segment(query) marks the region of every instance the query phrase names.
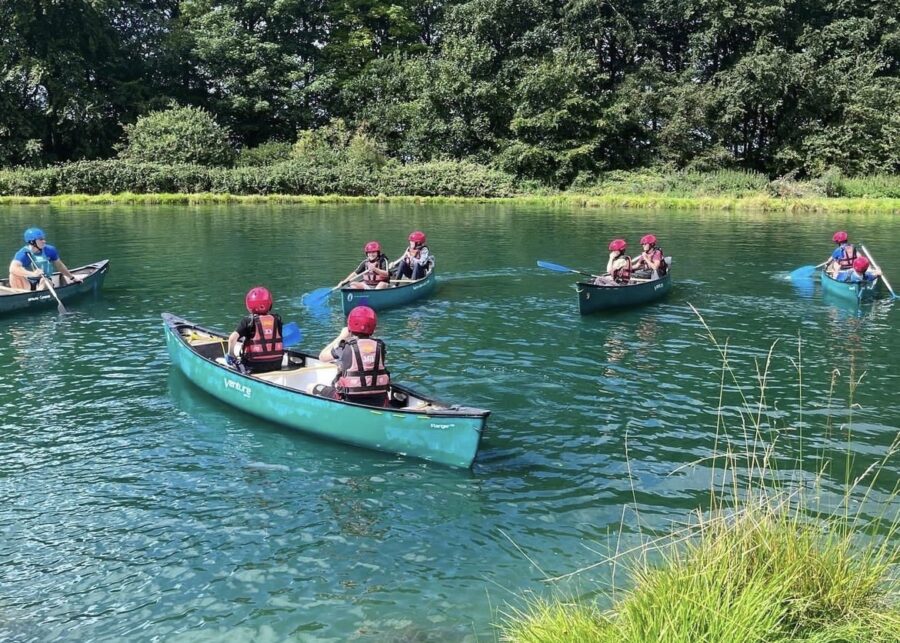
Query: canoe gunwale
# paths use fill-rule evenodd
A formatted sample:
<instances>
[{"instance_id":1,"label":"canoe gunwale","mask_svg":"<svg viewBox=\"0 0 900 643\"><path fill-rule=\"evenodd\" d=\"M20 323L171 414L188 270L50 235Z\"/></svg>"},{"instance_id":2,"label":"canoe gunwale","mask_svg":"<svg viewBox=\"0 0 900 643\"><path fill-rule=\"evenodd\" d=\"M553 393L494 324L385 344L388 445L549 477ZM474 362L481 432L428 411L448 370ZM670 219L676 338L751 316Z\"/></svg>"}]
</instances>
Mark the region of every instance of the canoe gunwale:
<instances>
[{"instance_id":1,"label":"canoe gunwale","mask_svg":"<svg viewBox=\"0 0 900 643\"><path fill-rule=\"evenodd\" d=\"M4 314L35 310L57 304L57 300L49 290L20 291L9 288L9 278L0 279L0 314ZM82 277L82 281L58 286L54 284L54 290L61 301L68 301L94 291L98 291L102 286L102 282L109 268L110 260L104 259L99 261L72 268L69 271ZM57 283L61 278L60 272L54 272L51 277L57 277Z\"/></svg>"},{"instance_id":2,"label":"canoe gunwale","mask_svg":"<svg viewBox=\"0 0 900 643\"><path fill-rule=\"evenodd\" d=\"M859 302L871 301L877 298L881 290L882 279L878 277L869 284L842 282L830 276L824 271L819 271L820 279L824 293L840 298L848 302L856 301ZM852 290L856 294L851 294Z\"/></svg>"},{"instance_id":3,"label":"canoe gunwale","mask_svg":"<svg viewBox=\"0 0 900 643\"><path fill-rule=\"evenodd\" d=\"M628 308L653 302L664 297L671 291L672 285L671 270L664 276L639 283L620 285L597 284L583 281L576 282L575 288L578 295L579 311L581 315L592 314L597 312ZM592 293L608 301L598 304L587 304ZM623 301L614 301L619 298Z\"/></svg>"},{"instance_id":4,"label":"canoe gunwale","mask_svg":"<svg viewBox=\"0 0 900 643\"><path fill-rule=\"evenodd\" d=\"M195 358L208 362L232 377L237 377L302 396L309 399L328 402L337 405L365 409L373 411L405 414L435 418L479 418L486 419L490 414L490 410L451 404L415 391L408 387L392 382L391 387L397 391L421 399L431 405L438 405L443 408L431 410L408 408L388 408L376 407L343 400L336 400L319 396L265 379L237 371L203 355L191 346L180 329L190 329L209 335L222 341L227 341L227 335L220 331L199 325L169 313L162 313L164 323L171 332ZM318 361L317 357L301 351L286 349L287 354L302 358L304 363L309 359Z\"/></svg>"}]
</instances>

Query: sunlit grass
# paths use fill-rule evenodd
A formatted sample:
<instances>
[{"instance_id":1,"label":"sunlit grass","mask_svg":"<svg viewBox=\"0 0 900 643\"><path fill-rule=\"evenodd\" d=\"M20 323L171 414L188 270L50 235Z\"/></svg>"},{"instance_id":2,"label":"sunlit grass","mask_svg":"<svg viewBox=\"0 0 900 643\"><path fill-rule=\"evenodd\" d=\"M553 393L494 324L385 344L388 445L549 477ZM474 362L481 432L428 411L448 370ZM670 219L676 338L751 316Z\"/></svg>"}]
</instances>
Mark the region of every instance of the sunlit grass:
<instances>
[{"instance_id":1,"label":"sunlit grass","mask_svg":"<svg viewBox=\"0 0 900 643\"><path fill-rule=\"evenodd\" d=\"M256 195L239 195L223 193L172 194L168 193L75 194L48 196L0 196L0 205L47 205L60 206L83 205L171 205L234 204L349 204L372 203L414 204L476 204L483 203L537 206L549 208L585 208L706 211L721 211L821 213L831 212L864 213L900 213L900 198L783 198L761 193L749 193L737 196L675 196L668 194L654 194L612 193L597 195L568 193L525 195L504 198L399 196L290 195L278 194Z\"/></svg>"},{"instance_id":2,"label":"sunlit grass","mask_svg":"<svg viewBox=\"0 0 900 643\"><path fill-rule=\"evenodd\" d=\"M754 387L744 387L731 365L727 344L721 345L697 313L721 359L721 386L717 421L709 507L698 507L693 520L664 537L646 540L634 550L617 554L588 567L549 581L570 577L604 564L627 560L633 588L603 613L592 603L540 598L525 600L525 607L508 611L501 625L501 640L534 643L561 641L597 642L736 643L804 641L810 643L884 643L900 641L900 610L896 566L900 558L896 488L876 503L872 496L879 475L900 447L897 437L879 460L871 462L863 473L851 479L853 393L860 380L851 368L848 424L838 429L846 432L847 450L841 463L821 456L822 468L812 477L779 475L779 448L798 447L802 455L802 432L778 425L770 415L766 396L774 345L754 375ZM825 502L822 481L836 470L844 494ZM794 365L803 383L800 346ZM827 399L833 399L836 373Z\"/></svg>"}]
</instances>

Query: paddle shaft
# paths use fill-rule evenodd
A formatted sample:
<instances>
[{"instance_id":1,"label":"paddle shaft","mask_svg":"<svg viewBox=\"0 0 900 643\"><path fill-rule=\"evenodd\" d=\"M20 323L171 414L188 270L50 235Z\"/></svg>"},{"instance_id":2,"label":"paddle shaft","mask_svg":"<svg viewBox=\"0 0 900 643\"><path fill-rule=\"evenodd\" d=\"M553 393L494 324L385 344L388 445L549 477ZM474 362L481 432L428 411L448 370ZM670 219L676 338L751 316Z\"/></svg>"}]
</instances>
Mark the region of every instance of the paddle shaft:
<instances>
[{"instance_id":1,"label":"paddle shaft","mask_svg":"<svg viewBox=\"0 0 900 643\"><path fill-rule=\"evenodd\" d=\"M66 313L67 311L61 300L54 289L51 278L47 277L41 270L41 276L50 292L56 300L58 304L58 311L61 313ZM32 255L29 252L28 255L33 265L37 270L37 264Z\"/></svg>"},{"instance_id":2,"label":"paddle shaft","mask_svg":"<svg viewBox=\"0 0 900 643\"><path fill-rule=\"evenodd\" d=\"M893 298L896 298L897 296L891 286L883 272L872 255L864 245L860 243L860 247L869 259L871 263L881 274L881 278L885 285L887 287Z\"/></svg>"}]
</instances>

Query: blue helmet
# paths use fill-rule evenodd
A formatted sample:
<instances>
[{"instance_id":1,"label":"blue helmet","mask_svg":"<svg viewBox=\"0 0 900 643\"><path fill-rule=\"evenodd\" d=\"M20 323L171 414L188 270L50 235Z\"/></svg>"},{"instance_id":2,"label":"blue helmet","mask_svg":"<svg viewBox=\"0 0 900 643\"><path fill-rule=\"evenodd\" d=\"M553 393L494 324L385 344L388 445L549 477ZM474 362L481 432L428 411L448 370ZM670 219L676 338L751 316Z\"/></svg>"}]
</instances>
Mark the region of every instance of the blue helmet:
<instances>
[{"instance_id":1,"label":"blue helmet","mask_svg":"<svg viewBox=\"0 0 900 643\"><path fill-rule=\"evenodd\" d=\"M44 239L45 235L44 231L39 228L33 227L27 229L24 233L24 241L27 243L32 243L39 239Z\"/></svg>"}]
</instances>

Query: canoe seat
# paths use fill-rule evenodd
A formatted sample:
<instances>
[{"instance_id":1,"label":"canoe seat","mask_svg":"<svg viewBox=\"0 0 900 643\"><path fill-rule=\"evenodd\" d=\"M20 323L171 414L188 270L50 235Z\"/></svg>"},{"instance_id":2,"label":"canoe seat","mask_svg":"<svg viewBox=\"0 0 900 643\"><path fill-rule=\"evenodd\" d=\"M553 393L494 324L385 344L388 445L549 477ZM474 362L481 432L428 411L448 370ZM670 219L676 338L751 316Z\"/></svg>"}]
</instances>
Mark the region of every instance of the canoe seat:
<instances>
[{"instance_id":1,"label":"canoe seat","mask_svg":"<svg viewBox=\"0 0 900 643\"><path fill-rule=\"evenodd\" d=\"M330 385L337 373L337 367L332 364L323 364L316 366L254 374L253 377L297 390L305 391L310 384L323 384Z\"/></svg>"}]
</instances>

